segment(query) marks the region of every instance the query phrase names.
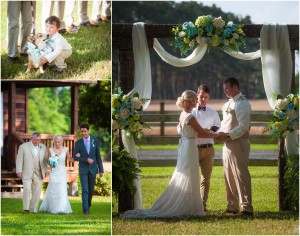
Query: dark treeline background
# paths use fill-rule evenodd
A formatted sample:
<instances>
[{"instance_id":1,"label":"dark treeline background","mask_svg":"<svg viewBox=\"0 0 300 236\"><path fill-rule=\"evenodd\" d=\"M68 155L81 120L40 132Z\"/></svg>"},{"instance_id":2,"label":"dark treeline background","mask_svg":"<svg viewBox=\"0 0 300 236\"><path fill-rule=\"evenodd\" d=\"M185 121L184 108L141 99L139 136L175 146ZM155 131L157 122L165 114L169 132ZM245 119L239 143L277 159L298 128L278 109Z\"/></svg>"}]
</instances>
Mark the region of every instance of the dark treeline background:
<instances>
[{"instance_id":1,"label":"dark treeline background","mask_svg":"<svg viewBox=\"0 0 300 236\"><path fill-rule=\"evenodd\" d=\"M198 86L202 83L206 83L211 89L211 97L214 99L220 99L225 98L223 93L222 82L225 78L233 76L239 79L241 91L250 99L261 98L265 98L260 59L249 61L245 61L233 58L218 48L213 48L207 51L201 61L192 66L180 68L174 67L162 61L153 49L150 50L152 77L152 84L153 88L152 99L157 100L162 100L175 99L186 89L191 89L196 91ZM226 22L231 21L235 23L248 24L252 24L250 16L242 17L229 12L224 12L219 8L214 5L211 7L205 6L199 2L139 1L132 1L128 2L122 1L112 1L113 17L113 23L129 23L142 22L150 24L181 24L187 21L191 21L195 22L198 16L210 14L215 17L221 16ZM179 50L173 47L174 37L167 39L158 39L166 51L175 56L180 57ZM259 39L253 38L246 39L247 48L240 50L243 52L252 52L259 49ZM116 84L118 68L118 51L113 49L113 87Z\"/></svg>"}]
</instances>

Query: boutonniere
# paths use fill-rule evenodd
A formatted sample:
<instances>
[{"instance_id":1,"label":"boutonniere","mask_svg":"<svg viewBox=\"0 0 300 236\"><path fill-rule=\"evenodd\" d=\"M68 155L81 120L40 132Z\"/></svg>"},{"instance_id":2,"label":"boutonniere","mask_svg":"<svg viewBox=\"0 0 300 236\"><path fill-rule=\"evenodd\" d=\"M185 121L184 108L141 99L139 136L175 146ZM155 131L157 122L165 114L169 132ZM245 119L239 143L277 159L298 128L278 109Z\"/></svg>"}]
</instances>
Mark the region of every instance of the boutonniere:
<instances>
[{"instance_id":1,"label":"boutonniere","mask_svg":"<svg viewBox=\"0 0 300 236\"><path fill-rule=\"evenodd\" d=\"M228 106L226 110L226 113L230 113L234 110Z\"/></svg>"},{"instance_id":2,"label":"boutonniere","mask_svg":"<svg viewBox=\"0 0 300 236\"><path fill-rule=\"evenodd\" d=\"M92 146L93 147L95 147L94 143L94 139L91 140Z\"/></svg>"},{"instance_id":3,"label":"boutonniere","mask_svg":"<svg viewBox=\"0 0 300 236\"><path fill-rule=\"evenodd\" d=\"M40 150L43 148L41 147L43 146L39 145Z\"/></svg>"}]
</instances>

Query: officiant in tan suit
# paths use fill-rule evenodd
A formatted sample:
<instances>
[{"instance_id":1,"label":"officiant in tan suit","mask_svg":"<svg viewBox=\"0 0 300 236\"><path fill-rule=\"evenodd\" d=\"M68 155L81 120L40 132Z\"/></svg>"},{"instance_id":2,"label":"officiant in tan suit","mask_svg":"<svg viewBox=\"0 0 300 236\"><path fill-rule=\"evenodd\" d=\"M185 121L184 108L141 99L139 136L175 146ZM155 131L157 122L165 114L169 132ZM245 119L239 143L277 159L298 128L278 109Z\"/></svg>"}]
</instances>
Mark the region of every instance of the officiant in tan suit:
<instances>
[{"instance_id":1,"label":"officiant in tan suit","mask_svg":"<svg viewBox=\"0 0 300 236\"><path fill-rule=\"evenodd\" d=\"M47 171L48 151L45 145L41 144L41 135L37 132L33 132L30 141L19 146L16 162L16 172L18 177L22 178L23 186L23 213L26 214L30 212L35 213L38 211L38 206L42 189L43 178L45 178L46 171Z\"/></svg>"},{"instance_id":2,"label":"officiant in tan suit","mask_svg":"<svg viewBox=\"0 0 300 236\"><path fill-rule=\"evenodd\" d=\"M249 134L250 126L251 107L245 96L242 95L239 88L239 81L235 78L231 77L223 81L223 89L225 94L230 100L224 104L222 108L223 118L221 125L220 134L217 140L224 142L222 155L227 196L227 208L225 212L227 214L231 214L236 215L239 211L239 203L241 203L242 213L241 211L240 216L253 216L252 196L251 189L251 179L248 167L250 148Z\"/></svg>"}]
</instances>

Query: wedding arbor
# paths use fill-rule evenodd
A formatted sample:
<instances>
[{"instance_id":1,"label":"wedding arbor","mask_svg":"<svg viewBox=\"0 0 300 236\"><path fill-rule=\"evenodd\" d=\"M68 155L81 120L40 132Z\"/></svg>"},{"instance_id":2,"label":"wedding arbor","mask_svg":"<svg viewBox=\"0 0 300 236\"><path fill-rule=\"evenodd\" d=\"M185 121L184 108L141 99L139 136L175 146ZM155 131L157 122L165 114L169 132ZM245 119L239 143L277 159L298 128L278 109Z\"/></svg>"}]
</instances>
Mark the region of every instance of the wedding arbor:
<instances>
[{"instance_id":1,"label":"wedding arbor","mask_svg":"<svg viewBox=\"0 0 300 236\"><path fill-rule=\"evenodd\" d=\"M134 64L134 51L135 47L140 47L140 41L136 41L133 36L134 24L113 24L112 36L113 38L112 47L119 50L118 67L118 82L124 92L127 93L137 86L137 81L134 81L138 69L137 64L141 65L141 57L135 60L136 64ZM153 25L145 24L144 27L147 43L149 48L155 48L158 54L160 54L158 49L156 38L168 38L173 37L170 30L176 25ZM287 25L288 33L288 39L291 52L290 52L292 64L289 72L291 75L290 87L285 90L284 93L289 93L295 86L295 51L299 49L299 25ZM280 142L279 149L279 210L285 210L286 208L283 202L285 195L283 187L283 179L285 163L285 159L281 157L284 150L284 144ZM261 35L261 30L264 25L245 25L243 29L247 37L252 37L259 38ZM128 202L128 209L134 208L133 207L132 203ZM287 82L285 79L280 77L281 82ZM141 77L147 76L145 70ZM169 63L169 59L162 59L164 60ZM276 41L276 37L270 40ZM136 34L141 38L139 34L140 32ZM260 58L259 54L256 58ZM200 59L202 58L203 54Z\"/></svg>"}]
</instances>

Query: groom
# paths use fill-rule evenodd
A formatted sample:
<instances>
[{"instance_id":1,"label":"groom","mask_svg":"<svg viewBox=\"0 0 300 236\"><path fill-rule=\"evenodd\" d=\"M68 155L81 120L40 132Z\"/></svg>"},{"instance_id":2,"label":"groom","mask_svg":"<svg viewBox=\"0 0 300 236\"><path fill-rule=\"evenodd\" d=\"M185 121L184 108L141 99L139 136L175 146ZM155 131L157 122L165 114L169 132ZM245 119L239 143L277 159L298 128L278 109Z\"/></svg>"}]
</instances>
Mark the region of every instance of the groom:
<instances>
[{"instance_id":1,"label":"groom","mask_svg":"<svg viewBox=\"0 0 300 236\"><path fill-rule=\"evenodd\" d=\"M91 202L93 197L95 181L98 172L100 177L103 176L104 172L102 162L100 155L100 151L99 144L97 139L89 135L89 124L81 124L80 129L82 136L82 138L75 142L75 147L73 152L73 156L75 161L79 161L79 171L80 179L82 190L82 203L83 213L87 216L90 212Z\"/></svg>"}]
</instances>

